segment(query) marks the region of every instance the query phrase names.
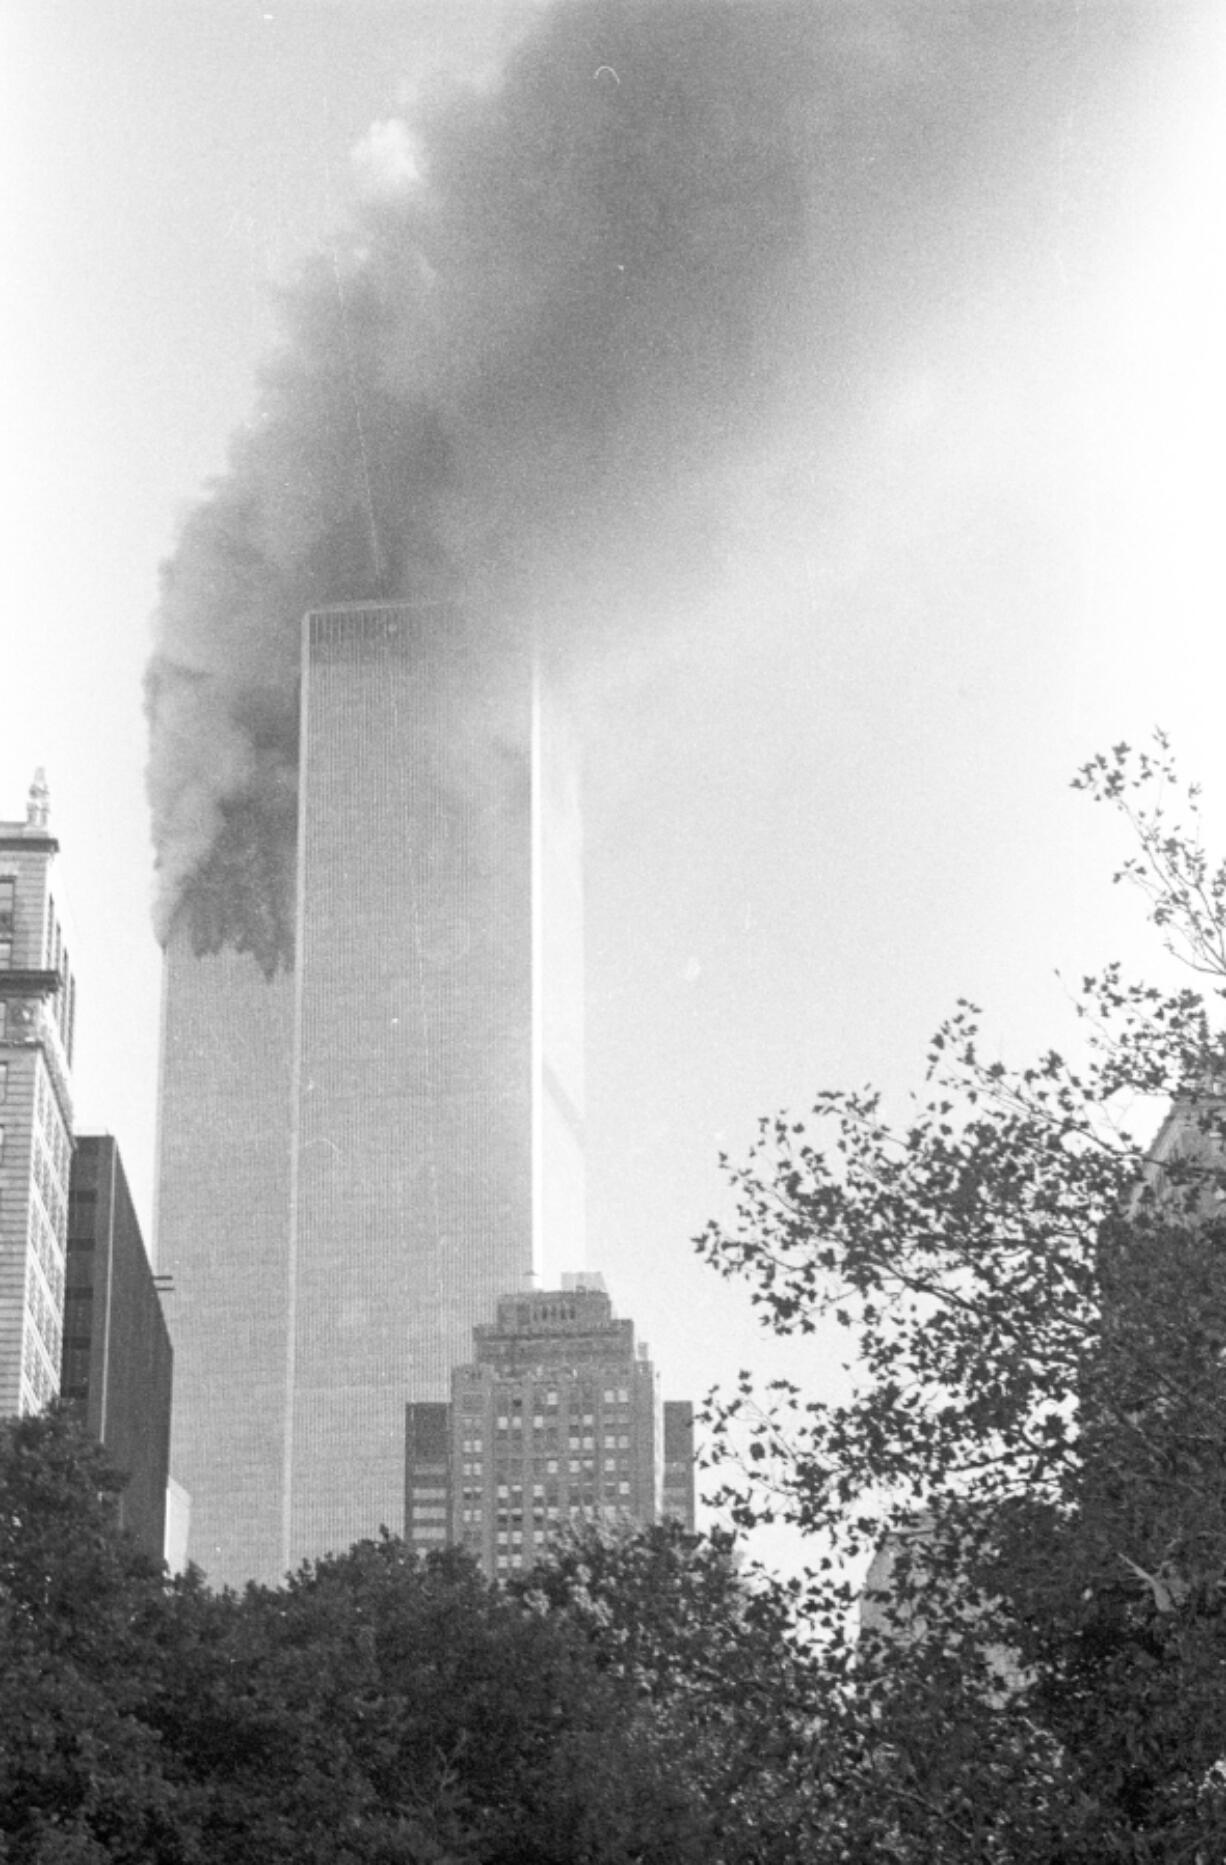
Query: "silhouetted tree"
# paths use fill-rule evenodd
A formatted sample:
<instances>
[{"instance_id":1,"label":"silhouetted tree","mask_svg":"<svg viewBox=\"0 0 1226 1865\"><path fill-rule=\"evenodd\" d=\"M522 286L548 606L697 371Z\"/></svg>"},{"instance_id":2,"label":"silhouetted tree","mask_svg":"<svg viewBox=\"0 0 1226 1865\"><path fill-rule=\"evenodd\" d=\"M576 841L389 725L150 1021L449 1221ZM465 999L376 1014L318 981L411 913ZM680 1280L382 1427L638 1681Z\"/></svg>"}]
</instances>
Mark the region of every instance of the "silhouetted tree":
<instances>
[{"instance_id":1,"label":"silhouetted tree","mask_svg":"<svg viewBox=\"0 0 1226 1865\"><path fill-rule=\"evenodd\" d=\"M28 1865L92 1865L104 1859L170 1865L670 1865L791 1859L780 1789L799 1750L794 1715L800 1673L780 1598L743 1586L723 1545L663 1532L605 1541L593 1532L518 1590L491 1586L459 1552L418 1560L390 1536L303 1567L281 1587L211 1593L197 1572L168 1581L117 1526L117 1482L98 1449L66 1414L9 1420L0 1435L0 1858ZM737 1674L748 1714L736 1715Z\"/></svg>"},{"instance_id":2,"label":"silhouetted tree","mask_svg":"<svg viewBox=\"0 0 1226 1865\"><path fill-rule=\"evenodd\" d=\"M931 1043L925 1090L899 1120L874 1091L819 1095L812 1122L765 1120L747 1165L733 1171L738 1220L710 1227L698 1246L723 1274L747 1277L766 1324L783 1336L843 1328L853 1369L847 1396L827 1403L782 1380L760 1394L749 1377L709 1405L717 1436L738 1450L724 1498L742 1525L783 1517L813 1536L822 1558L809 1580L809 1607L822 1638L822 1777L836 1797L821 1857L975 1860L1220 1859L1226 1842L1226 1256L1226 1052L1218 1022L1226 987L1226 866L1212 867L1200 844L1193 788L1190 828L1171 812L1178 781L1162 736L1151 753L1119 746L1084 767L1077 785L1129 817L1137 848L1116 877L1138 884L1167 943L1196 975L1174 991L1126 980L1119 965L1083 980L1077 1006L1086 1038L1084 1064L1051 1052L1019 1071L981 1056L977 1008L963 1001ZM876 1552L863 1636L855 1637L856 1596ZM1171 1109L1155 1153L1146 1109Z\"/></svg>"}]
</instances>

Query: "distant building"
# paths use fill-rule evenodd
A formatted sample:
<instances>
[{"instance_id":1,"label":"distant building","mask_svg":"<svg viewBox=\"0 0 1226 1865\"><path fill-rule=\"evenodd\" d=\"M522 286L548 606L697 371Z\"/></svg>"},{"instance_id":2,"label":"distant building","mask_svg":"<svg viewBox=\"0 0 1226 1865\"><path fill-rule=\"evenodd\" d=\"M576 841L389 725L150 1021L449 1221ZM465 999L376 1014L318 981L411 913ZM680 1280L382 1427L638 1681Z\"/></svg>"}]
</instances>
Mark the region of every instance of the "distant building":
<instances>
[{"instance_id":1,"label":"distant building","mask_svg":"<svg viewBox=\"0 0 1226 1865\"><path fill-rule=\"evenodd\" d=\"M692 1407L686 1402L660 1404L657 1376L644 1343L636 1345L633 1321L617 1318L599 1276L569 1276L560 1290L500 1297L495 1322L473 1329L473 1360L453 1370L451 1402L407 1406L405 1537L419 1553L445 1545L464 1545L492 1578L532 1565L564 1525L584 1518L651 1524L667 1513L692 1528L694 1519Z\"/></svg>"},{"instance_id":2,"label":"distant building","mask_svg":"<svg viewBox=\"0 0 1226 1865\"><path fill-rule=\"evenodd\" d=\"M1210 1077L1188 1085L1176 1096L1147 1151L1143 1187L1155 1200L1155 1209L1166 1213L1169 1218L1198 1223L1221 1220L1226 1199L1226 1095L1220 1081ZM1133 1214L1143 1202L1140 1191L1133 1203Z\"/></svg>"},{"instance_id":3,"label":"distant building","mask_svg":"<svg viewBox=\"0 0 1226 1865\"><path fill-rule=\"evenodd\" d=\"M665 1401L663 1407L663 1448L662 1513L664 1517L679 1521L689 1529L693 1529L695 1496L694 1475L694 1431L693 1404L688 1401Z\"/></svg>"},{"instance_id":4,"label":"distant building","mask_svg":"<svg viewBox=\"0 0 1226 1865\"><path fill-rule=\"evenodd\" d=\"M120 1500L120 1519L155 1560L164 1556L173 1359L169 1335L115 1140L104 1135L77 1138L70 1180L61 1396L77 1405L85 1424L128 1480Z\"/></svg>"},{"instance_id":5,"label":"distant building","mask_svg":"<svg viewBox=\"0 0 1226 1865\"><path fill-rule=\"evenodd\" d=\"M59 845L48 828L48 792L41 769L30 788L25 821L0 821L0 1416L40 1410L59 1392L64 1300L68 1197L73 1121L70 1082L76 992L61 920L52 891L52 872Z\"/></svg>"},{"instance_id":6,"label":"distant building","mask_svg":"<svg viewBox=\"0 0 1226 1865\"><path fill-rule=\"evenodd\" d=\"M287 1568L402 1522L405 1402L446 1402L452 1366L467 1354L470 1330L507 1288L556 1278L549 1266L560 1240L574 1250L582 1236L582 920L577 780L566 731L525 643L496 643L451 604L374 603L312 612L303 627L297 842L285 852L297 899L293 953L268 977L248 950L196 950L210 941L182 915L167 944L159 1117L157 1262L175 1281L168 1308L177 1364L172 1467L191 1495L190 1554L214 1582L277 1581Z\"/></svg>"}]
</instances>

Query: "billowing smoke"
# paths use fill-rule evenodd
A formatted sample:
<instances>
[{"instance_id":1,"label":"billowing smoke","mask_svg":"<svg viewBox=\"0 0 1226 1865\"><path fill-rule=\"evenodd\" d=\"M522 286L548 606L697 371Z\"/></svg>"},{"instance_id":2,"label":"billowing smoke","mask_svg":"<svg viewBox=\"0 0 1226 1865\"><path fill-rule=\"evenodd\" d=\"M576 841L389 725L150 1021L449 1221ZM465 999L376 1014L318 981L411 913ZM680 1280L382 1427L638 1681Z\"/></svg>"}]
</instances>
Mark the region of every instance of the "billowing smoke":
<instances>
[{"instance_id":1,"label":"billowing smoke","mask_svg":"<svg viewBox=\"0 0 1226 1865\"><path fill-rule=\"evenodd\" d=\"M265 372L255 415L234 442L229 468L186 522L164 576L148 690L152 732L150 779L164 934L185 915L198 949L247 948L270 970L291 956L299 621L311 605L378 597L455 596L492 627L542 626L560 636L604 589L685 573L686 554L702 551L702 527L677 491L758 440L797 382L835 406L848 363L876 324L935 290L950 204L980 189L986 226L993 162L1007 174L1011 139L1060 123L1090 40L1080 5L895 0L567 0L541 13L497 84L433 101L408 127L381 125L366 154L373 175L348 231L285 294L285 346Z\"/></svg>"}]
</instances>

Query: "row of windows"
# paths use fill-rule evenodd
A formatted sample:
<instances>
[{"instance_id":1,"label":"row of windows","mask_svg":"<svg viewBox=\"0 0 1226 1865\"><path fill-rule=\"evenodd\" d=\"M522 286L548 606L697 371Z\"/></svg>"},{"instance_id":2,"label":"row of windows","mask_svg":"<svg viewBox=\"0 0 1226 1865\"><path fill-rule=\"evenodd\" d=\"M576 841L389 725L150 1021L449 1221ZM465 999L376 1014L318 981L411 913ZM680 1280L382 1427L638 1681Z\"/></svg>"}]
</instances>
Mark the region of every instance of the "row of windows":
<instances>
[{"instance_id":1,"label":"row of windows","mask_svg":"<svg viewBox=\"0 0 1226 1865\"><path fill-rule=\"evenodd\" d=\"M59 974L62 986L56 994L53 1013L66 1053L71 1057L73 1024L75 1012L75 989L71 976L69 962L53 900L49 898L44 933L42 960L43 967ZM14 963L16 920L16 881L14 876L0 876L0 970L10 969ZM7 1004L0 1004L0 1040L7 1035Z\"/></svg>"},{"instance_id":2,"label":"row of windows","mask_svg":"<svg viewBox=\"0 0 1226 1865\"><path fill-rule=\"evenodd\" d=\"M34 1169L33 1176L35 1185L57 1240L65 1239L67 1231L67 1209L66 1200L59 1184L56 1180L45 1148L41 1141L35 1143L33 1162Z\"/></svg>"},{"instance_id":3,"label":"row of windows","mask_svg":"<svg viewBox=\"0 0 1226 1865\"><path fill-rule=\"evenodd\" d=\"M564 1510L552 1509L548 1512L548 1519L534 1518L531 1531L520 1527L495 1530L495 1545L521 1545L526 1541L538 1540L551 1535L554 1525L564 1518L568 1520L578 1520L592 1513L593 1504L573 1506ZM610 1519L624 1518L624 1512L614 1508L604 1508L599 1513Z\"/></svg>"},{"instance_id":4,"label":"row of windows","mask_svg":"<svg viewBox=\"0 0 1226 1865\"><path fill-rule=\"evenodd\" d=\"M594 1472L598 1467L605 1471L630 1470L631 1457L621 1451L608 1451L599 1459L595 1454L566 1457L535 1457L529 1466L553 1476L565 1469L572 1473L583 1471ZM461 1475L466 1478L481 1478L487 1468L480 1458L463 1460ZM493 1476L510 1478L518 1467L499 1461L494 1468ZM499 1495L506 1493L507 1484L498 1484Z\"/></svg>"},{"instance_id":5,"label":"row of windows","mask_svg":"<svg viewBox=\"0 0 1226 1865\"><path fill-rule=\"evenodd\" d=\"M520 1548L497 1551L495 1559L495 1570L497 1575L502 1575L523 1570L525 1563L525 1550Z\"/></svg>"},{"instance_id":6,"label":"row of windows","mask_svg":"<svg viewBox=\"0 0 1226 1865\"><path fill-rule=\"evenodd\" d=\"M63 1306L65 1287L65 1275L63 1251L51 1228L50 1224L36 1200L31 1200L29 1207L28 1236L29 1249L41 1268L45 1281L58 1308Z\"/></svg>"},{"instance_id":7,"label":"row of windows","mask_svg":"<svg viewBox=\"0 0 1226 1865\"><path fill-rule=\"evenodd\" d=\"M24 1381L29 1393L29 1402L25 1409L41 1409L53 1400L57 1392L57 1382L53 1366L33 1329L28 1326L23 1332L22 1372Z\"/></svg>"},{"instance_id":8,"label":"row of windows","mask_svg":"<svg viewBox=\"0 0 1226 1865\"><path fill-rule=\"evenodd\" d=\"M27 1265L26 1290L26 1313L41 1337L52 1365L59 1367L62 1338L61 1316L45 1285L41 1274L34 1263L30 1261Z\"/></svg>"},{"instance_id":9,"label":"row of windows","mask_svg":"<svg viewBox=\"0 0 1226 1865\"><path fill-rule=\"evenodd\" d=\"M531 1509L503 1509L496 1512L493 1519L498 1526L517 1526L528 1520L539 1526L542 1522L572 1513L577 1506L594 1503L598 1492L594 1487L584 1491L578 1502L572 1498L563 1506L556 1491L552 1492L549 1501L536 1501ZM630 1485L628 1481L608 1482L603 1487L603 1496L608 1501L614 1501L620 1496L630 1496ZM485 1519L485 1510L472 1509L462 1511L463 1520Z\"/></svg>"},{"instance_id":10,"label":"row of windows","mask_svg":"<svg viewBox=\"0 0 1226 1865\"><path fill-rule=\"evenodd\" d=\"M499 1415L495 1422L496 1432L501 1435L525 1429L526 1414L514 1413L509 1415ZM531 1416L532 1429L557 1435L562 1428L561 1420L538 1413ZM567 1428L571 1431L595 1428L596 1416L591 1412L580 1413L574 1412L567 1419ZM629 1422L628 1408L616 1407L602 1416L605 1428L617 1428ZM481 1434L477 1434L471 1441L478 1447L482 1441Z\"/></svg>"},{"instance_id":11,"label":"row of windows","mask_svg":"<svg viewBox=\"0 0 1226 1865\"><path fill-rule=\"evenodd\" d=\"M545 1491L537 1485L536 1496L546 1494L551 1501L567 1493L573 1498L579 1496L591 1500L601 1488L606 1496L631 1494L631 1478L623 1465L622 1472L603 1472L599 1477L592 1471L571 1474L568 1479L560 1476L550 1483ZM467 1486L460 1492L463 1505L483 1505L475 1512L484 1515L485 1493L481 1486ZM517 1489L510 1498L504 1485L499 1492L499 1502L522 1501L522 1491Z\"/></svg>"},{"instance_id":12,"label":"row of windows","mask_svg":"<svg viewBox=\"0 0 1226 1865\"><path fill-rule=\"evenodd\" d=\"M39 1136L47 1153L50 1166L65 1197L70 1178L72 1149L68 1134L57 1112L49 1123L44 1121L39 1129Z\"/></svg>"},{"instance_id":13,"label":"row of windows","mask_svg":"<svg viewBox=\"0 0 1226 1865\"><path fill-rule=\"evenodd\" d=\"M41 1131L55 1172L62 1186L67 1187L71 1160L71 1142L55 1096L51 1089L45 1069L41 1065L37 1068L35 1080L35 1109L37 1125Z\"/></svg>"},{"instance_id":14,"label":"row of windows","mask_svg":"<svg viewBox=\"0 0 1226 1865\"><path fill-rule=\"evenodd\" d=\"M65 1052L71 1061L73 1045L73 1028L75 1017L75 982L72 976L67 947L63 941L61 927L55 909L55 900L49 896L45 937L44 966L59 975L61 983L55 999L53 1012Z\"/></svg>"},{"instance_id":15,"label":"row of windows","mask_svg":"<svg viewBox=\"0 0 1226 1865\"><path fill-rule=\"evenodd\" d=\"M555 1385L538 1390L528 1388L528 1396L534 1397L537 1403L548 1409L558 1409L564 1396L574 1401L583 1397L591 1403L592 1399L585 1382L581 1394L570 1385L564 1390ZM630 1389L623 1387L609 1387L602 1390L604 1407L629 1405L631 1398ZM480 1391L466 1393L461 1400L462 1410L469 1413L482 1412L484 1403L484 1394ZM511 1411L524 1409L526 1401L522 1394L514 1394L504 1400ZM499 1423L505 1423L505 1418L500 1418Z\"/></svg>"},{"instance_id":16,"label":"row of windows","mask_svg":"<svg viewBox=\"0 0 1226 1865\"><path fill-rule=\"evenodd\" d=\"M481 1453L479 1449L472 1454L475 1462L495 1463L508 1468L517 1468L521 1462L539 1460L543 1457L583 1453L590 1456L600 1453L609 1454L630 1449L633 1441L629 1433L585 1434L569 1434L565 1436L555 1432L493 1444L488 1454Z\"/></svg>"},{"instance_id":17,"label":"row of windows","mask_svg":"<svg viewBox=\"0 0 1226 1865\"><path fill-rule=\"evenodd\" d=\"M87 1404L89 1400L91 1347L88 1338L73 1339L65 1336L61 1366L61 1397Z\"/></svg>"},{"instance_id":18,"label":"row of windows","mask_svg":"<svg viewBox=\"0 0 1226 1865\"><path fill-rule=\"evenodd\" d=\"M496 1495L499 1506L515 1506L523 1503L527 1487L520 1485L498 1485ZM534 1501L543 1497L558 1495L560 1488L558 1481L545 1484L537 1483L532 1486L531 1495ZM625 1474L619 1478L617 1469L610 1469L603 1473L602 1481L611 1486L614 1481L619 1481L628 1487L628 1466L623 1463L620 1468ZM465 1491L466 1496L480 1497L482 1492L478 1490ZM594 1476L590 1481L595 1482Z\"/></svg>"}]
</instances>

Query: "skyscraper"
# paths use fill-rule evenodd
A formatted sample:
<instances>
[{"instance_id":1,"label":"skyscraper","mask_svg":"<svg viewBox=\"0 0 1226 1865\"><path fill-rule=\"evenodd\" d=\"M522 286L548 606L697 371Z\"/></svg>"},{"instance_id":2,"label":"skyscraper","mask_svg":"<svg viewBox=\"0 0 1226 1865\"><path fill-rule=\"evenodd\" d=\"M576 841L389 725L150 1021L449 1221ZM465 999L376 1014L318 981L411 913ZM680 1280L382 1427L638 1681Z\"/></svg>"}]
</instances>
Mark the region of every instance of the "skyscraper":
<instances>
[{"instance_id":1,"label":"skyscraper","mask_svg":"<svg viewBox=\"0 0 1226 1865\"><path fill-rule=\"evenodd\" d=\"M657 1374L631 1320L617 1317L599 1276L569 1275L559 1289L506 1295L498 1301L495 1322L475 1327L471 1359L452 1370L451 1403L409 1404L406 1416L406 1537L419 1554L447 1544L465 1546L493 1578L533 1565L565 1524L589 1518L650 1524L667 1514L694 1528L693 1407L687 1402L661 1402Z\"/></svg>"},{"instance_id":2,"label":"skyscraper","mask_svg":"<svg viewBox=\"0 0 1226 1865\"><path fill-rule=\"evenodd\" d=\"M71 1066L75 1010L75 987L59 911L52 890L52 871L59 844L49 831L47 788L40 770L30 788L25 821L0 821L0 1416L37 1410L58 1394L63 1320L69 1172L72 1146Z\"/></svg>"},{"instance_id":3,"label":"skyscraper","mask_svg":"<svg viewBox=\"0 0 1226 1865\"><path fill-rule=\"evenodd\" d=\"M215 1581L277 1578L286 1567L402 1521L404 1404L446 1398L451 1365L466 1355L470 1329L505 1290L548 1278L551 1258L582 1251L581 927L577 787L564 731L523 648L492 649L452 606L384 604L315 611L303 624L295 962L269 980L245 953L196 954L182 925L167 947L160 1107L158 1265L171 1276L177 1389L171 1471L191 1495L191 1555Z\"/></svg>"}]
</instances>

